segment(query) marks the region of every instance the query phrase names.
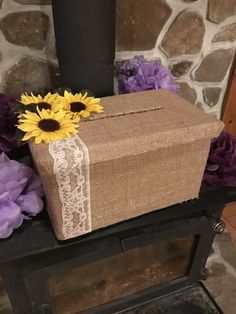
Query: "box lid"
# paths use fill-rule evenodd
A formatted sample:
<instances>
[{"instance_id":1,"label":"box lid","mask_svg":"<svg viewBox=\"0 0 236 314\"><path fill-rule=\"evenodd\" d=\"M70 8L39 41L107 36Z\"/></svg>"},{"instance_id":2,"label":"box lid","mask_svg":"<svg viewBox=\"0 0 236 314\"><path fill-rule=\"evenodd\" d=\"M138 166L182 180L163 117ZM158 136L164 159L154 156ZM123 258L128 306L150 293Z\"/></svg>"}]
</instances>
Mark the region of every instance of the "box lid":
<instances>
[{"instance_id":1,"label":"box lid","mask_svg":"<svg viewBox=\"0 0 236 314\"><path fill-rule=\"evenodd\" d=\"M157 90L102 98L102 104L106 111L102 114L92 116L89 120L81 121L81 126L79 135L89 149L90 158L90 162L93 163L114 159L121 158L128 155L136 155L161 148L183 144L207 138L212 138L218 136L223 127L223 123L200 109L195 107L177 95L165 90Z\"/></svg>"}]
</instances>

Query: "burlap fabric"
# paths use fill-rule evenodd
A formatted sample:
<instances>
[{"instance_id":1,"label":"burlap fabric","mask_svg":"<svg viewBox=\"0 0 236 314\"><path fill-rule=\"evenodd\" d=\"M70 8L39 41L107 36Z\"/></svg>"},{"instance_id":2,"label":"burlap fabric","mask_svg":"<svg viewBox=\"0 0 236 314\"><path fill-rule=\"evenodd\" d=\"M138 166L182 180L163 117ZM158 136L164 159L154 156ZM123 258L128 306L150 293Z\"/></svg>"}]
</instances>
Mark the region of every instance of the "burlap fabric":
<instances>
[{"instance_id":1,"label":"burlap fabric","mask_svg":"<svg viewBox=\"0 0 236 314\"><path fill-rule=\"evenodd\" d=\"M208 155L211 138L218 136L224 124L190 104L178 96L167 91L161 90L102 98L102 104L105 108L104 114L94 115L90 120L82 122L79 135L87 147L89 155L90 195L91 211L91 231L107 226L162 208L197 197ZM53 171L54 161L49 152L48 145L30 143L31 151L37 168L42 180L48 203L47 206L57 238L62 240L82 235L77 231L67 236L62 230L63 222L62 205L58 191L58 185ZM78 215L74 220L74 226L80 223Z\"/></svg>"}]
</instances>

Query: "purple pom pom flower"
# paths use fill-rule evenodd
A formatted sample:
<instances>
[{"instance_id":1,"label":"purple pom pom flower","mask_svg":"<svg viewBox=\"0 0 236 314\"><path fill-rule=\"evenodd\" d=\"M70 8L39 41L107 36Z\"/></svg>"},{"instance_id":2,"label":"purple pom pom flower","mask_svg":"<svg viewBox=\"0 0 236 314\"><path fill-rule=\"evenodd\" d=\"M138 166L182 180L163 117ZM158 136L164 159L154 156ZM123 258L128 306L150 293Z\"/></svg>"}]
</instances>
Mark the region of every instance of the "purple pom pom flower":
<instances>
[{"instance_id":1,"label":"purple pom pom flower","mask_svg":"<svg viewBox=\"0 0 236 314\"><path fill-rule=\"evenodd\" d=\"M33 170L25 165L13 160L10 160L3 152L0 156L0 238L6 238L10 236L14 229L18 228L22 223L24 219L29 219L43 210L43 202L41 198L43 196L41 182L38 176L34 172Z\"/></svg>"},{"instance_id":2,"label":"purple pom pom flower","mask_svg":"<svg viewBox=\"0 0 236 314\"><path fill-rule=\"evenodd\" d=\"M205 171L203 179L203 182L213 186L228 186L232 187L236 186L236 138L235 138L224 130L223 130L219 137L215 139L213 139L211 144L210 151Z\"/></svg>"},{"instance_id":3,"label":"purple pom pom flower","mask_svg":"<svg viewBox=\"0 0 236 314\"><path fill-rule=\"evenodd\" d=\"M162 66L158 61L149 61L144 58L144 56L135 56L134 58L126 61L121 68L121 73L118 78L119 80L119 87L120 93L129 93L149 90L162 89L166 89L172 92L177 93L179 89L179 85L175 84L174 79L170 71L167 67Z\"/></svg>"},{"instance_id":4,"label":"purple pom pom flower","mask_svg":"<svg viewBox=\"0 0 236 314\"><path fill-rule=\"evenodd\" d=\"M17 118L16 114L11 111L11 109L15 103L17 98L13 95L9 95L1 94L0 92L0 153L3 152L7 152L13 149L17 146L16 135L16 130Z\"/></svg>"}]
</instances>

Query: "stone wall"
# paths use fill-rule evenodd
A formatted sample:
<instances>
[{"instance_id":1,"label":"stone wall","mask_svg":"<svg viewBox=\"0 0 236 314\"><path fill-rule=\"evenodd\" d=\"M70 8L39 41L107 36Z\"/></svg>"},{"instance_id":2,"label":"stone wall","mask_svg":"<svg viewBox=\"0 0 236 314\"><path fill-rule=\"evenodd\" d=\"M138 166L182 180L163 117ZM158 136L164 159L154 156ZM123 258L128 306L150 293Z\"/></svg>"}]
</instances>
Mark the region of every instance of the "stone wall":
<instances>
[{"instance_id":1,"label":"stone wall","mask_svg":"<svg viewBox=\"0 0 236 314\"><path fill-rule=\"evenodd\" d=\"M203 108L207 111L219 116L228 79L229 71L235 54L236 42L236 0L117 0L117 60L130 58L136 54L141 54L151 59L160 59L163 64L169 66L181 87L180 94L194 104ZM40 91L56 85L58 73L50 0L0 0L0 90L5 92Z\"/></svg>"},{"instance_id":2,"label":"stone wall","mask_svg":"<svg viewBox=\"0 0 236 314\"><path fill-rule=\"evenodd\" d=\"M169 66L180 85L181 89L180 94L192 103L219 117L228 80L229 72L235 53L236 41L236 0L169 0L165 1L149 0L118 0L117 20L117 59L124 59L129 58L135 54L142 54L148 58L159 58L163 64Z\"/></svg>"},{"instance_id":3,"label":"stone wall","mask_svg":"<svg viewBox=\"0 0 236 314\"><path fill-rule=\"evenodd\" d=\"M136 54L143 54L146 58L151 59L159 58L163 64L170 67L181 87L180 94L192 103L219 117L228 80L231 65L235 54L236 42L236 0L147 0L118 0L117 21L117 59L126 59L131 57Z\"/></svg>"},{"instance_id":4,"label":"stone wall","mask_svg":"<svg viewBox=\"0 0 236 314\"><path fill-rule=\"evenodd\" d=\"M25 91L44 90L56 84L58 71L57 64L51 7L50 0L0 0L1 5L0 12L0 90L6 92L15 93Z\"/></svg>"}]
</instances>

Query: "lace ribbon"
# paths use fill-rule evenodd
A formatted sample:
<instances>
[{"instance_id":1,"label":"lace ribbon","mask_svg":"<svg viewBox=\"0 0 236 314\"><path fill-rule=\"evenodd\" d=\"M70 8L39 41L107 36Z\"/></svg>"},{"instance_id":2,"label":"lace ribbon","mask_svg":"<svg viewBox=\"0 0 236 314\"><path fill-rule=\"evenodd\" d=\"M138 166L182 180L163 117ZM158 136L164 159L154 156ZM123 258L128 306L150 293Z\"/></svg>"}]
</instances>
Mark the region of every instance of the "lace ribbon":
<instances>
[{"instance_id":1,"label":"lace ribbon","mask_svg":"<svg viewBox=\"0 0 236 314\"><path fill-rule=\"evenodd\" d=\"M62 232L65 238L66 239L92 232L91 219L90 190L89 163L89 155L87 147L78 135L75 136L58 141L49 144L49 152L54 161L54 172L59 190L59 194L62 205L62 219L63 223L62 228Z\"/></svg>"}]
</instances>

